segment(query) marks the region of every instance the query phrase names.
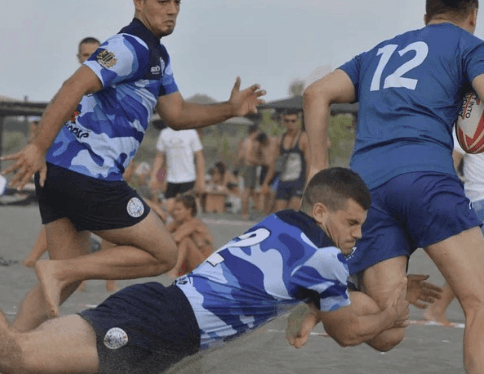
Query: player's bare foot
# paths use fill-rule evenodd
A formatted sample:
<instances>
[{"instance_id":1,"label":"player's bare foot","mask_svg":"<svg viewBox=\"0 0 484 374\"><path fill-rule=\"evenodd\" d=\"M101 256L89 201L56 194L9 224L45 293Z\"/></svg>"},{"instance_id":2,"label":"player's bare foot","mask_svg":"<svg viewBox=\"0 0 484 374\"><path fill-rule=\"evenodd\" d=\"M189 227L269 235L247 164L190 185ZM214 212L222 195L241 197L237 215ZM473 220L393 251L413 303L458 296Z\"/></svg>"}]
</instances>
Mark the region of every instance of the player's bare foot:
<instances>
[{"instance_id":1,"label":"player's bare foot","mask_svg":"<svg viewBox=\"0 0 484 374\"><path fill-rule=\"evenodd\" d=\"M35 269L38 278L41 284L45 299L46 313L49 318L59 317L60 315L59 308L61 292L66 283L58 279L56 268L56 261L50 260L40 260L36 262Z\"/></svg>"},{"instance_id":2,"label":"player's bare foot","mask_svg":"<svg viewBox=\"0 0 484 374\"><path fill-rule=\"evenodd\" d=\"M445 310L443 312L440 308L436 307L436 304L432 304L434 305L431 305L425 310L424 315L424 319L428 321L433 321L446 326L450 326L451 322L447 319L446 315Z\"/></svg>"}]
</instances>

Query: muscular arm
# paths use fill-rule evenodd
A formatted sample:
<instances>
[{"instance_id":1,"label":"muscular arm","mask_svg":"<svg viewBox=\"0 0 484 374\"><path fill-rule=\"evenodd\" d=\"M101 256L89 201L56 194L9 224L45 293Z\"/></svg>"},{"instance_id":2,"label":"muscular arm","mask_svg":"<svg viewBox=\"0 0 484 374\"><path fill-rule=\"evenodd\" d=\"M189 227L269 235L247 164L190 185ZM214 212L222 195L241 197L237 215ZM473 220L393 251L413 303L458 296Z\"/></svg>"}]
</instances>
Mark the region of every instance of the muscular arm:
<instances>
[{"instance_id":1,"label":"muscular arm","mask_svg":"<svg viewBox=\"0 0 484 374\"><path fill-rule=\"evenodd\" d=\"M199 192L203 192L205 189L205 159L202 150L195 152L196 177L196 190Z\"/></svg>"},{"instance_id":2,"label":"muscular arm","mask_svg":"<svg viewBox=\"0 0 484 374\"><path fill-rule=\"evenodd\" d=\"M394 309L386 308L382 312L375 302L374 308L367 308L364 310L355 310L355 306L351 305L332 312L322 312L318 311L312 306L314 313L317 313L317 319L323 323L326 332L341 346L353 346L361 344L377 336L386 330L394 327L396 317ZM353 304L354 303L356 294L352 291L351 295ZM369 298L369 297L359 292L358 296Z\"/></svg>"},{"instance_id":3,"label":"muscular arm","mask_svg":"<svg viewBox=\"0 0 484 374\"><path fill-rule=\"evenodd\" d=\"M223 122L228 119L235 116L243 116L249 113L257 113L257 105L264 103L259 98L265 94L265 91L259 89L259 85L254 85L240 92L240 78L237 78L236 82L232 90L229 100L221 103L205 105L187 102L183 98L179 92L160 97L156 108L160 116L165 123L172 128L177 130L193 128L199 128Z\"/></svg>"},{"instance_id":4,"label":"muscular arm","mask_svg":"<svg viewBox=\"0 0 484 374\"><path fill-rule=\"evenodd\" d=\"M328 132L330 109L332 103L339 103L352 102L355 98L355 89L352 82L346 73L338 69L310 85L304 92L304 104L303 104L305 123L310 153L310 169L309 178L318 171L329 166L328 153Z\"/></svg>"},{"instance_id":5,"label":"muscular arm","mask_svg":"<svg viewBox=\"0 0 484 374\"><path fill-rule=\"evenodd\" d=\"M152 166L150 178L150 188L152 189L156 189L158 185L158 175L159 171L163 166L164 168L165 160L164 152L158 151L155 156Z\"/></svg>"},{"instance_id":6,"label":"muscular arm","mask_svg":"<svg viewBox=\"0 0 484 374\"><path fill-rule=\"evenodd\" d=\"M289 343L297 348L302 347L307 341L311 331L317 323L322 322L327 333L342 346L351 346L370 341L386 330L396 327L405 327L408 316L408 303L405 299L405 294L406 283L402 283L401 287L397 288L391 297L385 309L381 310L374 300L362 292L349 292L351 305L329 312L319 311L313 304L297 309L289 318L287 336Z\"/></svg>"},{"instance_id":7,"label":"muscular arm","mask_svg":"<svg viewBox=\"0 0 484 374\"><path fill-rule=\"evenodd\" d=\"M51 145L57 134L62 127L70 118L84 95L91 94L102 89L102 85L100 81L93 71L85 66L81 66L69 79L65 81L46 109L39 125L39 128L33 141L39 148L45 152Z\"/></svg>"},{"instance_id":8,"label":"muscular arm","mask_svg":"<svg viewBox=\"0 0 484 374\"><path fill-rule=\"evenodd\" d=\"M481 100L484 100L484 74L482 74L478 76L473 80L472 85L474 89L478 95Z\"/></svg>"},{"instance_id":9,"label":"muscular arm","mask_svg":"<svg viewBox=\"0 0 484 374\"><path fill-rule=\"evenodd\" d=\"M305 132L301 135L300 144L300 148L303 152L303 154L306 164L306 179L308 182L308 178L310 171L310 151L309 147L307 134Z\"/></svg>"},{"instance_id":10,"label":"muscular arm","mask_svg":"<svg viewBox=\"0 0 484 374\"><path fill-rule=\"evenodd\" d=\"M272 179L275 173L275 163L278 157L280 152L278 139L273 138L270 140L271 144L269 148L265 153L265 163L268 167L266 175L261 187L268 187L269 183Z\"/></svg>"},{"instance_id":11,"label":"muscular arm","mask_svg":"<svg viewBox=\"0 0 484 374\"><path fill-rule=\"evenodd\" d=\"M30 180L33 174L40 171L40 184L43 185L46 176L45 155L61 128L70 118L84 95L93 93L102 89L102 85L100 81L93 71L85 66L81 66L69 79L65 81L46 109L40 122L39 128L33 140L18 153L1 158L1 160L11 160L16 162L2 173L7 174L16 171L16 174L10 183L12 187L17 186L20 190Z\"/></svg>"}]
</instances>

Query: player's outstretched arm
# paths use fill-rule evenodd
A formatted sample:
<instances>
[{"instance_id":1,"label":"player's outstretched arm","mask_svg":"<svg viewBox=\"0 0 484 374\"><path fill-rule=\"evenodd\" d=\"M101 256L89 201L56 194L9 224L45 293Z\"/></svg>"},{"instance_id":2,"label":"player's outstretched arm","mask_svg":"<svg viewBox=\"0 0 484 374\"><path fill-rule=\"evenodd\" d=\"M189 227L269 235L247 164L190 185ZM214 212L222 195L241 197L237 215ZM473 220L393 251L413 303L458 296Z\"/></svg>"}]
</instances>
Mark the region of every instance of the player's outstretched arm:
<instances>
[{"instance_id":1,"label":"player's outstretched arm","mask_svg":"<svg viewBox=\"0 0 484 374\"><path fill-rule=\"evenodd\" d=\"M219 123L233 117L244 116L250 113L257 113L257 106L263 103L261 97L265 95L265 90L261 90L259 85L255 84L243 90L240 90L241 81L238 76L231 93L229 100L225 102L205 105L187 102L183 98L179 92L163 96L158 99L157 110L160 116L165 123L172 128L177 130L193 128L199 128Z\"/></svg>"},{"instance_id":2,"label":"player's outstretched arm","mask_svg":"<svg viewBox=\"0 0 484 374\"><path fill-rule=\"evenodd\" d=\"M386 330L397 327L406 327L408 322L409 312L408 307L409 303L405 299L407 283L406 279L395 291L389 300L385 309L381 310L375 302L368 296L360 292L350 292L351 305L331 312L318 312L318 318L323 324L326 331L336 342L342 346L354 346L368 341L379 335Z\"/></svg>"},{"instance_id":3,"label":"player's outstretched arm","mask_svg":"<svg viewBox=\"0 0 484 374\"><path fill-rule=\"evenodd\" d=\"M320 170L329 167L328 154L328 131L330 110L331 104L335 103L352 102L355 98L355 88L352 82L346 73L341 70L335 70L334 72L313 83L305 89L303 96L303 105L305 125L310 151L310 171L307 181Z\"/></svg>"},{"instance_id":4,"label":"player's outstretched arm","mask_svg":"<svg viewBox=\"0 0 484 374\"><path fill-rule=\"evenodd\" d=\"M16 173L10 183L11 187L16 187L20 190L29 182L33 174L40 171L40 184L44 185L46 169L45 164L45 155L58 133L62 127L72 115L83 96L101 90L102 86L100 81L91 69L82 65L62 86L50 103L46 109L40 122L38 130L33 140L18 153L6 156L1 158L2 161L13 161L15 162L1 173L5 175L14 172Z\"/></svg>"}]
</instances>

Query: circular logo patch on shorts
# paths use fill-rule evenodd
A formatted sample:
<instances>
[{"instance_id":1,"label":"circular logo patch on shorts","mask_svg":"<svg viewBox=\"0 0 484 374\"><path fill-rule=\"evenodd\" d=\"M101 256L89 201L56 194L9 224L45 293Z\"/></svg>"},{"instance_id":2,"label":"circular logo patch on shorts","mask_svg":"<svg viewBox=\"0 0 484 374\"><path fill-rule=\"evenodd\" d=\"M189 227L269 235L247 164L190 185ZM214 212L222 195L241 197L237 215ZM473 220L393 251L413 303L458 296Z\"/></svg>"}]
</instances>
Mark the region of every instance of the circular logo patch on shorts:
<instances>
[{"instance_id":1,"label":"circular logo patch on shorts","mask_svg":"<svg viewBox=\"0 0 484 374\"><path fill-rule=\"evenodd\" d=\"M135 197L130 199L127 205L127 211L129 215L135 218L137 218L143 215L144 211L144 206L142 202L137 198Z\"/></svg>"},{"instance_id":2,"label":"circular logo patch on shorts","mask_svg":"<svg viewBox=\"0 0 484 374\"><path fill-rule=\"evenodd\" d=\"M120 328L114 327L116 328L111 328L106 334L104 338L104 343L106 347L113 350L118 349L124 346L128 343L128 336L125 331Z\"/></svg>"}]
</instances>

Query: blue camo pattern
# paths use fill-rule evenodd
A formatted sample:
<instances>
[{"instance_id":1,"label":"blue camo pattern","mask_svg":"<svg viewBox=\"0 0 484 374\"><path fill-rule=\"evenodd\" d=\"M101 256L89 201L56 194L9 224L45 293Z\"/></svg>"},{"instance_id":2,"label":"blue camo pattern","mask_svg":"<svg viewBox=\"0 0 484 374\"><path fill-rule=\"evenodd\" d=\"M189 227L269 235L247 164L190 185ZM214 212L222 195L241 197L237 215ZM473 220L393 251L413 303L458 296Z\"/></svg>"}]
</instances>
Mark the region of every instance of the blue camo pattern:
<instances>
[{"instance_id":1,"label":"blue camo pattern","mask_svg":"<svg viewBox=\"0 0 484 374\"><path fill-rule=\"evenodd\" d=\"M145 133L159 96L173 93L178 91L174 78L168 53L159 40L138 21L134 19L133 23L105 41L100 47L84 64L96 74L103 85L103 89L91 95L84 96L72 118L63 126L48 152L46 158L47 162L98 179L112 181L121 181L123 172L136 153Z\"/></svg>"},{"instance_id":2,"label":"blue camo pattern","mask_svg":"<svg viewBox=\"0 0 484 374\"><path fill-rule=\"evenodd\" d=\"M201 349L213 348L244 333L270 321L302 301L312 300L322 311L333 311L350 304L346 286L349 273L345 257L310 217L301 212L283 211L269 216L242 235L234 239L214 253L194 271L177 279L174 283L184 292L192 306L200 329L201 339Z\"/></svg>"}]
</instances>

